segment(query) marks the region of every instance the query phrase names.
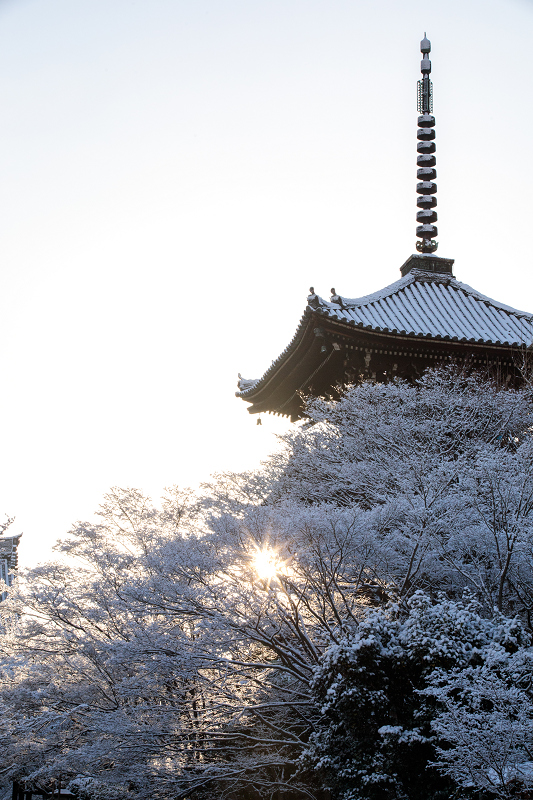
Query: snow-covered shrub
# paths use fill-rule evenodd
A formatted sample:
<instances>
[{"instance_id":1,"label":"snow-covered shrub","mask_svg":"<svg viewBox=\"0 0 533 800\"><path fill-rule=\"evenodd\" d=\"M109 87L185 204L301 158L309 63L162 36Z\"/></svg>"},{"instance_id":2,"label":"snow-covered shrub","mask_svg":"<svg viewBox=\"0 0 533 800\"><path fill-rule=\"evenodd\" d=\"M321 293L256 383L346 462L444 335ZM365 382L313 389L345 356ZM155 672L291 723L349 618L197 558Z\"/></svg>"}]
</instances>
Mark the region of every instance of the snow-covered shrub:
<instances>
[{"instance_id":1,"label":"snow-covered shrub","mask_svg":"<svg viewBox=\"0 0 533 800\"><path fill-rule=\"evenodd\" d=\"M417 592L402 611L397 605L372 611L338 644L327 649L311 683L322 716L302 760L305 767L316 771L338 800L430 800L436 798L467 796L474 789L508 796L509 780L531 783L519 769L529 759L533 742L532 665L533 653L529 639L518 622L498 615L490 621L479 616L476 604L469 599L454 602L442 597L434 605L427 596Z\"/></svg>"},{"instance_id":2,"label":"snow-covered shrub","mask_svg":"<svg viewBox=\"0 0 533 800\"><path fill-rule=\"evenodd\" d=\"M432 722L432 728L443 744L438 745L436 762L441 772L451 777L460 785L486 791L488 795L504 798L519 796L524 789L533 787L533 651L530 638L516 619L512 620L497 615L489 628L490 638L480 650L479 657L466 665L460 662L451 670L436 669L431 676L426 694L437 702L438 713Z\"/></svg>"}]
</instances>

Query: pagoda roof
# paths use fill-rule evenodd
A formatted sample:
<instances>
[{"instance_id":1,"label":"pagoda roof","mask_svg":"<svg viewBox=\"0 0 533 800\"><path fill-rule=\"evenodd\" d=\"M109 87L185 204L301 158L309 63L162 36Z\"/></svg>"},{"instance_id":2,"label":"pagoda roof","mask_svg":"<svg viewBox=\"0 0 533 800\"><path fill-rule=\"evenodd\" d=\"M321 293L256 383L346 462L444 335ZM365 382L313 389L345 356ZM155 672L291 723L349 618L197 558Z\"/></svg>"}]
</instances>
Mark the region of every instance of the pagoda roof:
<instances>
[{"instance_id":1,"label":"pagoda roof","mask_svg":"<svg viewBox=\"0 0 533 800\"><path fill-rule=\"evenodd\" d=\"M10 555L16 548L22 535L22 533L16 535L10 536L5 536L0 538L0 556Z\"/></svg>"},{"instance_id":2,"label":"pagoda roof","mask_svg":"<svg viewBox=\"0 0 533 800\"><path fill-rule=\"evenodd\" d=\"M331 318L380 331L429 338L447 338L493 345L502 345L506 346L531 344L533 340L533 314L519 311L489 298L451 276L429 273L413 269L409 274L378 292L356 299L341 298L342 305L330 302L324 305L320 312Z\"/></svg>"},{"instance_id":3,"label":"pagoda roof","mask_svg":"<svg viewBox=\"0 0 533 800\"><path fill-rule=\"evenodd\" d=\"M375 333L433 341L470 343L479 346L512 349L530 346L533 342L533 314L520 311L490 298L458 280L450 273L436 273L413 268L399 280L377 292L356 299L334 296L335 302L329 302L313 294L291 342L260 378L254 380L240 378L237 396L246 400L252 396L264 385L272 380L273 376L297 348L308 327L310 315L319 325L320 319Z\"/></svg>"},{"instance_id":4,"label":"pagoda roof","mask_svg":"<svg viewBox=\"0 0 533 800\"><path fill-rule=\"evenodd\" d=\"M0 559L6 559L11 569L16 569L18 562L18 555L17 550L22 533L16 535L6 536L0 536Z\"/></svg>"}]
</instances>

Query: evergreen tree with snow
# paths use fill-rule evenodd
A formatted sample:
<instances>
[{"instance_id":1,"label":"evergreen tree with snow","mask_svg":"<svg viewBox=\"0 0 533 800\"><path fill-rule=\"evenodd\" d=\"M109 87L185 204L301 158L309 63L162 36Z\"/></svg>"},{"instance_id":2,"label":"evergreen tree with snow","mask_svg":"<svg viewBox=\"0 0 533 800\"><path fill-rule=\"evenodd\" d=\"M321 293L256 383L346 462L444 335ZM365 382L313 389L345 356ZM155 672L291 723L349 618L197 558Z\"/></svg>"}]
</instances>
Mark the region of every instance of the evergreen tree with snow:
<instances>
[{"instance_id":1,"label":"evergreen tree with snow","mask_svg":"<svg viewBox=\"0 0 533 800\"><path fill-rule=\"evenodd\" d=\"M533 784L531 745L533 738L533 695L530 684L533 653L531 639L517 619L509 619L497 614L491 619L480 617L476 603L470 598L455 602L442 597L434 603L420 591L402 606L394 605L370 612L339 644L328 648L315 672L312 687L322 715L301 761L317 773L337 800L426 800L472 796L473 790L485 797L508 797Z\"/></svg>"}]
</instances>

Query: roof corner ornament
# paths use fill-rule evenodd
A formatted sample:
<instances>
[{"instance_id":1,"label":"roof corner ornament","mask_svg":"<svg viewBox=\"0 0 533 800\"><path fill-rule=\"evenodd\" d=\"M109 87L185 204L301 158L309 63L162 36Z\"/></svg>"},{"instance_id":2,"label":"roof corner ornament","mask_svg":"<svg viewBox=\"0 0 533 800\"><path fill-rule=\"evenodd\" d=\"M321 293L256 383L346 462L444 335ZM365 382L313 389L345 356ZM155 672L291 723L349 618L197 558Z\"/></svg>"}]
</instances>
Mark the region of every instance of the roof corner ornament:
<instances>
[{"instance_id":1,"label":"roof corner ornament","mask_svg":"<svg viewBox=\"0 0 533 800\"><path fill-rule=\"evenodd\" d=\"M309 290L310 294L308 295L307 300L308 306L314 309L319 308L321 304L320 299L315 292L314 287L311 286Z\"/></svg>"},{"instance_id":2,"label":"roof corner ornament","mask_svg":"<svg viewBox=\"0 0 533 800\"><path fill-rule=\"evenodd\" d=\"M416 217L419 224L416 229L416 235L421 240L416 243L416 250L423 254L432 254L437 250L438 244L435 239L438 234L438 229L434 224L437 220L436 206L437 202L436 196L437 186L434 182L436 177L435 136L435 119L433 115L433 86L430 78L431 64L429 57L432 45L425 35L419 46L422 53L421 70L422 78L417 85L417 107L419 112L417 137L418 141L417 148L417 176L420 181L417 185L417 206L419 210Z\"/></svg>"},{"instance_id":3,"label":"roof corner ornament","mask_svg":"<svg viewBox=\"0 0 533 800\"><path fill-rule=\"evenodd\" d=\"M245 391L255 385L257 381L256 379L247 379L242 377L241 373L238 373L238 380L237 385L239 392Z\"/></svg>"},{"instance_id":4,"label":"roof corner ornament","mask_svg":"<svg viewBox=\"0 0 533 800\"><path fill-rule=\"evenodd\" d=\"M338 305L343 309L344 305L342 298L336 292L335 288L331 288L331 292L330 303Z\"/></svg>"}]
</instances>

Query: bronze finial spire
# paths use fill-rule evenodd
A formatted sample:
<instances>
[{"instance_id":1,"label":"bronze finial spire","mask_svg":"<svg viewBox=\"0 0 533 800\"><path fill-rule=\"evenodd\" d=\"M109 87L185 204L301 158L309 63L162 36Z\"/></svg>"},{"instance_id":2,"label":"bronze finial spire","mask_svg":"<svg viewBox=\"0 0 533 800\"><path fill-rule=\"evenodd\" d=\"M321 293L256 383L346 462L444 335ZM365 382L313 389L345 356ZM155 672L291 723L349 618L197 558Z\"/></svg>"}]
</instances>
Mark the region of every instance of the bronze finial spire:
<instances>
[{"instance_id":1,"label":"bronze finial spire","mask_svg":"<svg viewBox=\"0 0 533 800\"><path fill-rule=\"evenodd\" d=\"M435 119L433 115L433 86L430 78L431 68L431 62L429 56L431 49L431 44L424 33L424 37L420 44L420 49L423 55L421 65L422 79L418 81L418 123L417 140L418 164L417 176L420 181L417 185L417 205L419 209L417 216L417 221L422 224L417 225L416 234L420 240L415 244L419 253L430 254L437 250L438 244L435 239L438 234L438 229L433 223L437 221L437 214L435 209L437 204L436 194L437 186L434 182L436 177L435 136Z\"/></svg>"}]
</instances>

